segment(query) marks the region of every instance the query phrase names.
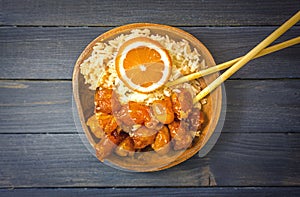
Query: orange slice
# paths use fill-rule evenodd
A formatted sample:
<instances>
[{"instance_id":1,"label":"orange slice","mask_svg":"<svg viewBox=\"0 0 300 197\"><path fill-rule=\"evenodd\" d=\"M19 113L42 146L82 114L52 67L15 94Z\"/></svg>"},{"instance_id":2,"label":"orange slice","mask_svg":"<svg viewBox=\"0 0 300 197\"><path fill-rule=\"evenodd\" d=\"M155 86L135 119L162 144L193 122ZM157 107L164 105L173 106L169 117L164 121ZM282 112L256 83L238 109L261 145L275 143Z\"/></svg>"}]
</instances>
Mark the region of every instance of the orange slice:
<instances>
[{"instance_id":1,"label":"orange slice","mask_svg":"<svg viewBox=\"0 0 300 197\"><path fill-rule=\"evenodd\" d=\"M138 92L145 93L151 92L159 88L165 84L168 80L171 73L171 69L172 65L170 57L168 53L160 43L151 39L143 37L138 37L127 41L121 46L118 52L116 59L116 69L118 76L127 86L133 90Z\"/></svg>"}]
</instances>

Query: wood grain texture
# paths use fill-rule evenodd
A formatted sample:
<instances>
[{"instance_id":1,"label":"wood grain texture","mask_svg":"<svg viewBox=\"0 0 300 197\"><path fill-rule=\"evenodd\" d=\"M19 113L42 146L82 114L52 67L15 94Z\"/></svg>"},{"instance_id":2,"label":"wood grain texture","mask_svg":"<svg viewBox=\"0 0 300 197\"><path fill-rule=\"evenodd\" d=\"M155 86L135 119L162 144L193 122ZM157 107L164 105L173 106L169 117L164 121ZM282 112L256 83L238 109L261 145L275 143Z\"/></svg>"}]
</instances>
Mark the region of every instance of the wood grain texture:
<instances>
[{"instance_id":1,"label":"wood grain texture","mask_svg":"<svg viewBox=\"0 0 300 197\"><path fill-rule=\"evenodd\" d=\"M227 197L237 196L250 197L257 196L255 197L264 196L285 196L294 197L299 196L300 192L300 188L294 187L230 187L215 187L211 188L205 187L200 188L72 188L40 189L41 188L33 189L0 189L0 195L8 197L12 196L13 197L38 197L43 196L48 197L52 196L57 197L74 196L72 197L93 196L99 196L101 193L101 196L121 196L119 195L134 196L178 196L182 197L197 196Z\"/></svg>"},{"instance_id":2,"label":"wood grain texture","mask_svg":"<svg viewBox=\"0 0 300 197\"><path fill-rule=\"evenodd\" d=\"M0 20L0 24L5 25L39 25L55 26L59 25L66 26L114 26L127 23L140 22L149 22L188 26L210 26L215 25L222 26L255 25L278 25L282 23L297 11L299 7L299 2L291 0L287 1L273 0L257 1L232 1L234 0L219 1L215 0L211 1L200 1L196 0L180 1L166 1L152 0L140 1L136 0L132 1L114 0L115 1L107 0L101 1L91 0L85 1L75 0L57 0L49 1L45 0L39 1L33 0L29 0L25 2L21 0L1 0L2 13Z\"/></svg>"},{"instance_id":3,"label":"wood grain texture","mask_svg":"<svg viewBox=\"0 0 300 197\"><path fill-rule=\"evenodd\" d=\"M0 141L1 146L0 155L0 172L1 176L0 183L0 187L4 188L13 187L151 187L171 187L213 186L300 186L300 158L299 154L300 148L299 142L300 138L300 134L285 134L279 133L263 134L223 133L212 151L205 158L200 158L196 155L185 162L179 165L164 171L149 173L136 173L120 171L104 165L99 162L85 147L82 143L80 137L76 134L1 134Z\"/></svg>"},{"instance_id":4,"label":"wood grain texture","mask_svg":"<svg viewBox=\"0 0 300 197\"><path fill-rule=\"evenodd\" d=\"M300 96L299 92L300 86L299 80L230 80L225 83L227 94L227 109L225 125L222 132L300 132ZM72 89L70 81L0 81L0 133L72 133L76 132L72 111Z\"/></svg>"},{"instance_id":5,"label":"wood grain texture","mask_svg":"<svg viewBox=\"0 0 300 197\"><path fill-rule=\"evenodd\" d=\"M62 27L25 27L21 28L5 27L0 27L0 51L1 67L0 78L5 79L71 79L74 65L78 57L89 42L99 35L111 29L112 28L92 27L87 28L81 27L66 28ZM277 28L275 27L184 27L183 29L192 34L205 44L212 54L215 59L216 63L221 63L245 54ZM251 62L233 76L231 78L241 78L245 79L254 78L300 78L300 70L297 65L300 65L300 45L291 47L258 59ZM294 27L278 40L279 42L299 36L300 27Z\"/></svg>"},{"instance_id":6,"label":"wood grain texture","mask_svg":"<svg viewBox=\"0 0 300 197\"><path fill-rule=\"evenodd\" d=\"M0 131L6 133L41 133L71 133L76 131L72 114L72 87L71 82L65 82L63 81L59 82L55 81L51 82L36 81L31 82L21 81L0 81L0 103Z\"/></svg>"},{"instance_id":7,"label":"wood grain texture","mask_svg":"<svg viewBox=\"0 0 300 197\"><path fill-rule=\"evenodd\" d=\"M138 22L148 22L165 24L179 27L191 33L204 43L211 52L218 64L244 54L299 10L299 0L236 1L198 0L173 1L149 0L142 1L104 0L51 0L0 0L0 191L0 196L119 196L125 194L132 196L268 196L300 196L300 80L300 45L295 46L253 61L243 68L225 83L227 92L227 116L221 136L213 150L205 158L194 157L180 165L164 171L152 173L133 173L120 171L101 164L84 146L77 132L72 115L72 95L71 78L75 61L87 44L99 35L116 26ZM280 41L299 36L299 23L278 40Z\"/></svg>"}]
</instances>

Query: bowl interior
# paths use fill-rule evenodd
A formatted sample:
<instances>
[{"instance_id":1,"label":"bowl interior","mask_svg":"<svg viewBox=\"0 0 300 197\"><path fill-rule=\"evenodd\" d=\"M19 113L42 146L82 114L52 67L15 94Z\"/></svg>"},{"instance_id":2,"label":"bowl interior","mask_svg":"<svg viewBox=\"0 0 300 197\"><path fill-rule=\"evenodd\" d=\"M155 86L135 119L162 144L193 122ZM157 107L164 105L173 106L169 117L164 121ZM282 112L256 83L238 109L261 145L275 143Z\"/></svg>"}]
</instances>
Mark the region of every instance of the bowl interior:
<instances>
[{"instance_id":1,"label":"bowl interior","mask_svg":"<svg viewBox=\"0 0 300 197\"><path fill-rule=\"evenodd\" d=\"M75 65L73 75L73 94L77 109L78 114L82 128L92 148L98 141L98 139L94 137L90 130L86 125L87 119L93 115L94 107L94 92L89 89L79 68L81 63L90 56L94 45L98 42L104 42L113 39L119 35L128 33L133 29L150 29L151 34L167 35L171 38L178 41L184 39L188 41L192 48L196 48L204 59L207 66L210 67L216 65L210 53L202 43L190 34L182 30L172 27L163 25L143 23L139 23L122 26L111 30L101 35L94 40L87 46L78 59ZM168 168L178 164L193 156L205 146L209 146L208 141L213 134L216 128L220 115L222 103L222 93L221 86L207 96L207 102L202 109L206 115L204 128L200 137L195 139L192 147L186 150L180 151L172 151L168 154L163 156L159 155L154 152L149 152L137 153L141 155L133 157L122 157L112 154L103 162L108 165L125 170L142 172L149 171L156 171ZM204 77L206 85L210 83L220 75L217 73ZM92 153L95 154L94 150Z\"/></svg>"}]
</instances>

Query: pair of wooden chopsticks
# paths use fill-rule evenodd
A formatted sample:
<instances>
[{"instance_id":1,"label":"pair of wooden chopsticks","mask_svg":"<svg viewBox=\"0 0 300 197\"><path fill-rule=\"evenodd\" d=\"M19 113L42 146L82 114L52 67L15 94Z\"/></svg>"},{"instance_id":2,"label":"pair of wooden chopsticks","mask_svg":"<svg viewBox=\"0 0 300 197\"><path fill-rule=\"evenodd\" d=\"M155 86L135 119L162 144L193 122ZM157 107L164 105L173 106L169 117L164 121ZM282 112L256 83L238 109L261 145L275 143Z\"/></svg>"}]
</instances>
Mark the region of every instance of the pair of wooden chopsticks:
<instances>
[{"instance_id":1,"label":"pair of wooden chopsticks","mask_svg":"<svg viewBox=\"0 0 300 197\"><path fill-rule=\"evenodd\" d=\"M166 86L171 86L182 83L188 81L193 80L206 75L228 68L225 72L216 79L205 88L194 98L193 102L195 103L202 99L216 88L236 72L251 60L260 57L274 52L288 47L300 43L300 36L295 38L267 48L265 48L269 45L289 29L294 25L300 20L300 10L297 13L266 38L244 56L235 59L201 71L196 73L190 74L173 81L166 84Z\"/></svg>"}]
</instances>

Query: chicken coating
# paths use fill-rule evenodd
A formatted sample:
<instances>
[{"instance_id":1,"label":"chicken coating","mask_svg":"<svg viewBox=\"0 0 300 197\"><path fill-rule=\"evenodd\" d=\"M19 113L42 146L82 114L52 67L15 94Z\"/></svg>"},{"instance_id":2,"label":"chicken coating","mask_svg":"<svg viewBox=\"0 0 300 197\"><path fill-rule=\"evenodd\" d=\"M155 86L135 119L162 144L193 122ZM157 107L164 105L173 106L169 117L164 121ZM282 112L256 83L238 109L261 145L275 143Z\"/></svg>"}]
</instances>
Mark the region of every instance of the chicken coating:
<instances>
[{"instance_id":1,"label":"chicken coating","mask_svg":"<svg viewBox=\"0 0 300 197\"><path fill-rule=\"evenodd\" d=\"M201 131L203 126L204 120L205 122L205 117L204 112L203 112L196 108L194 108L190 114L188 119L189 125L189 127L191 131Z\"/></svg>"},{"instance_id":2,"label":"chicken coating","mask_svg":"<svg viewBox=\"0 0 300 197\"><path fill-rule=\"evenodd\" d=\"M119 145L127 136L128 138L128 134L124 132L115 130L112 132L110 132L112 133L107 135L107 136L114 144Z\"/></svg>"},{"instance_id":3,"label":"chicken coating","mask_svg":"<svg viewBox=\"0 0 300 197\"><path fill-rule=\"evenodd\" d=\"M105 88L101 88L101 89L98 87L95 92L94 100L95 108L95 113L104 113L108 114L112 113L112 90L110 89Z\"/></svg>"},{"instance_id":4,"label":"chicken coating","mask_svg":"<svg viewBox=\"0 0 300 197\"><path fill-rule=\"evenodd\" d=\"M103 137L94 147L96 151L96 155L99 160L103 162L103 160L109 156L113 151L124 139L128 137L128 134L127 134L123 132L118 133L115 129L111 134L108 134Z\"/></svg>"},{"instance_id":5,"label":"chicken coating","mask_svg":"<svg viewBox=\"0 0 300 197\"><path fill-rule=\"evenodd\" d=\"M170 148L170 138L169 129L165 126L163 126L161 130L160 129L155 138L155 140L154 142L151 146L158 154L163 155L167 154L169 152Z\"/></svg>"},{"instance_id":6,"label":"chicken coating","mask_svg":"<svg viewBox=\"0 0 300 197\"><path fill-rule=\"evenodd\" d=\"M191 111L193 106L193 100L192 95L188 90L183 88L179 88L178 90L171 95L171 98L174 114L175 112L176 116L179 120L186 119Z\"/></svg>"},{"instance_id":7,"label":"chicken coating","mask_svg":"<svg viewBox=\"0 0 300 197\"><path fill-rule=\"evenodd\" d=\"M160 122L164 124L168 124L172 122L173 122L174 118L174 113L171 100L169 97L167 97L163 100L158 100L154 101L152 105L151 106L151 110L154 115L155 118Z\"/></svg>"},{"instance_id":8,"label":"chicken coating","mask_svg":"<svg viewBox=\"0 0 300 197\"><path fill-rule=\"evenodd\" d=\"M109 114L99 113L96 114L96 115L99 125L100 128L107 134L109 134L116 129L118 125L116 120L114 116Z\"/></svg>"},{"instance_id":9,"label":"chicken coating","mask_svg":"<svg viewBox=\"0 0 300 197\"><path fill-rule=\"evenodd\" d=\"M188 132L187 131L187 125L183 122L181 122L175 121L168 125L169 129L173 144L173 149L175 150L179 150L189 148L192 144L193 139L190 133Z\"/></svg>"},{"instance_id":10,"label":"chicken coating","mask_svg":"<svg viewBox=\"0 0 300 197\"><path fill-rule=\"evenodd\" d=\"M134 144L134 148L137 149L142 149L149 145L150 145L154 142L157 132L156 130L150 129L144 126L142 126L134 132L132 137Z\"/></svg>"},{"instance_id":11,"label":"chicken coating","mask_svg":"<svg viewBox=\"0 0 300 197\"><path fill-rule=\"evenodd\" d=\"M94 147L96 152L96 156L99 160L103 162L103 160L111 154L113 150L116 146L116 144L111 141L106 135L105 137L101 139L99 143L97 143Z\"/></svg>"},{"instance_id":12,"label":"chicken coating","mask_svg":"<svg viewBox=\"0 0 300 197\"><path fill-rule=\"evenodd\" d=\"M131 156L133 155L135 150L134 147L134 143L132 139L129 136L123 140L118 146L115 150L115 153L119 155L120 156L124 157L127 156Z\"/></svg>"},{"instance_id":13,"label":"chicken coating","mask_svg":"<svg viewBox=\"0 0 300 197\"><path fill-rule=\"evenodd\" d=\"M90 117L87 122L87 127L88 125L90 129L93 134L98 138L103 138L105 134L103 130L100 126L97 118L96 115L94 115Z\"/></svg>"},{"instance_id":14,"label":"chicken coating","mask_svg":"<svg viewBox=\"0 0 300 197\"><path fill-rule=\"evenodd\" d=\"M150 109L148 106L135 102L131 101L127 104L122 106L120 110L118 112L114 113L117 120L119 124L123 124L122 123L128 126L131 126L137 124L142 124L147 121L150 121Z\"/></svg>"},{"instance_id":15,"label":"chicken coating","mask_svg":"<svg viewBox=\"0 0 300 197\"><path fill-rule=\"evenodd\" d=\"M121 107L119 111L114 111L114 115L116 119L119 126L123 127L123 125L127 126L131 126L135 124L133 120L132 120L130 115L129 112L129 105L127 104L122 106Z\"/></svg>"},{"instance_id":16,"label":"chicken coating","mask_svg":"<svg viewBox=\"0 0 300 197\"><path fill-rule=\"evenodd\" d=\"M150 113L150 108L147 106L137 102L133 102L131 101L127 104L129 104L129 113L132 120L137 124L142 124L146 121L150 120L150 116L149 111Z\"/></svg>"},{"instance_id":17,"label":"chicken coating","mask_svg":"<svg viewBox=\"0 0 300 197\"><path fill-rule=\"evenodd\" d=\"M122 106L120 100L119 102L119 97L117 93L113 91L112 94L111 102L112 108L112 114L114 114L114 113L119 111L120 110Z\"/></svg>"},{"instance_id":18,"label":"chicken coating","mask_svg":"<svg viewBox=\"0 0 300 197\"><path fill-rule=\"evenodd\" d=\"M144 124L147 128L156 130L160 130L163 126L163 124L158 120L156 118L151 111L150 109L150 119L146 121L145 122Z\"/></svg>"}]
</instances>

